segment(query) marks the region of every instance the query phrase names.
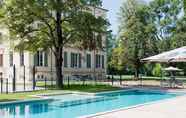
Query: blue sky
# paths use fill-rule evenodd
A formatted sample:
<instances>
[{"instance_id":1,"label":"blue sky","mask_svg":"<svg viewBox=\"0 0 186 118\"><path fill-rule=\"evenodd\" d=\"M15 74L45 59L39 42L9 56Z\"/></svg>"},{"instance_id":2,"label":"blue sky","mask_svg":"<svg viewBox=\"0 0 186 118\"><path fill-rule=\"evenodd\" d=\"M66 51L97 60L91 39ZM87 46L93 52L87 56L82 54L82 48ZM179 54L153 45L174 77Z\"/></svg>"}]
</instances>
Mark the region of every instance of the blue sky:
<instances>
[{"instance_id":1,"label":"blue sky","mask_svg":"<svg viewBox=\"0 0 186 118\"><path fill-rule=\"evenodd\" d=\"M118 14L121 6L124 0L102 0L103 2L103 8L108 9L109 11L107 15L110 23L111 23L110 29L114 31L112 32L115 34L117 34L118 28L118 24L119 26L118 21ZM153 0L143 0L147 2L151 1Z\"/></svg>"},{"instance_id":2,"label":"blue sky","mask_svg":"<svg viewBox=\"0 0 186 118\"><path fill-rule=\"evenodd\" d=\"M118 15L120 7L123 1L124 0L103 0L103 8L110 10L109 11L107 15L110 23L111 23L110 29L111 28L112 29L114 34L116 34L118 29Z\"/></svg>"}]
</instances>

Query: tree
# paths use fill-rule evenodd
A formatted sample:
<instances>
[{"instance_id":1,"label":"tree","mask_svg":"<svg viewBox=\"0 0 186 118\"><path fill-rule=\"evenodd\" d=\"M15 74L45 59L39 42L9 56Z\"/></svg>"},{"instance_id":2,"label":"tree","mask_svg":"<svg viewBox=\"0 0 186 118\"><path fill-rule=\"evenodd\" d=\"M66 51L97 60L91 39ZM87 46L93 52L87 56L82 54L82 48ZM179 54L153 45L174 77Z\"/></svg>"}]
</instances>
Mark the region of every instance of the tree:
<instances>
[{"instance_id":1,"label":"tree","mask_svg":"<svg viewBox=\"0 0 186 118\"><path fill-rule=\"evenodd\" d=\"M162 69L161 64L155 64L155 66L152 71L153 76L160 77L162 76Z\"/></svg>"},{"instance_id":2,"label":"tree","mask_svg":"<svg viewBox=\"0 0 186 118\"><path fill-rule=\"evenodd\" d=\"M63 88L63 50L64 46L68 45L80 47L84 49L89 49L91 50L96 47L91 45L93 41L101 42L101 37L100 39L101 34L105 33L107 23L104 19L100 17L96 17L92 14L86 11L90 9L90 5L98 6L102 5L100 0L6 0L3 4L3 8L1 11L1 16L4 16L4 22L9 29L10 33L14 40L18 41L19 43L16 47L23 47L27 50L35 51L39 49L51 49L55 56L55 63L57 79L57 87ZM95 32L97 35L97 37L94 36Z\"/></svg>"},{"instance_id":3,"label":"tree","mask_svg":"<svg viewBox=\"0 0 186 118\"><path fill-rule=\"evenodd\" d=\"M183 0L184 5L183 3L184 7L184 11L186 14L186 0Z\"/></svg>"},{"instance_id":4,"label":"tree","mask_svg":"<svg viewBox=\"0 0 186 118\"><path fill-rule=\"evenodd\" d=\"M139 71L142 65L143 65L140 60L145 57L153 54L154 50L152 49L155 49L156 45L153 45L156 40L155 34L157 33L156 30L156 28L153 22L153 18L151 16L150 8L146 5L140 3L139 4L137 0L127 0L123 5L121 8L120 13L121 20L120 31L120 44L124 52L123 55L123 57L127 58L125 60L131 65L132 65L135 70L135 78L137 78L138 80L139 75Z\"/></svg>"},{"instance_id":5,"label":"tree","mask_svg":"<svg viewBox=\"0 0 186 118\"><path fill-rule=\"evenodd\" d=\"M121 75L123 70L124 70L124 63L123 59L126 59L122 56L124 52L124 50L119 46L113 49L112 50L111 54L112 54L108 63L108 68L110 72L109 73L113 75L113 74L117 74L116 73Z\"/></svg>"},{"instance_id":6,"label":"tree","mask_svg":"<svg viewBox=\"0 0 186 118\"><path fill-rule=\"evenodd\" d=\"M173 49L181 47L186 45L186 17L185 16L179 20L176 24L176 28L172 31L172 36L170 40L171 48Z\"/></svg>"},{"instance_id":7,"label":"tree","mask_svg":"<svg viewBox=\"0 0 186 118\"><path fill-rule=\"evenodd\" d=\"M158 35L159 37L157 38L163 39L167 39L165 38L170 37L171 32L172 28L176 27L175 26L175 22L178 20L183 7L182 2L182 0L155 0L151 2L150 1L150 5L152 13L153 14L156 25L158 31Z\"/></svg>"},{"instance_id":8,"label":"tree","mask_svg":"<svg viewBox=\"0 0 186 118\"><path fill-rule=\"evenodd\" d=\"M112 53L114 49L116 46L116 36L113 35L111 31L110 30L107 34L106 40L106 44L107 58L107 63L108 61L107 66L108 72L109 74L112 70L112 64L110 64L112 60Z\"/></svg>"},{"instance_id":9,"label":"tree","mask_svg":"<svg viewBox=\"0 0 186 118\"><path fill-rule=\"evenodd\" d=\"M110 31L107 33L106 40L106 49L108 58L112 56L111 55L113 48L117 47L116 46L116 36L112 34L112 31Z\"/></svg>"}]
</instances>

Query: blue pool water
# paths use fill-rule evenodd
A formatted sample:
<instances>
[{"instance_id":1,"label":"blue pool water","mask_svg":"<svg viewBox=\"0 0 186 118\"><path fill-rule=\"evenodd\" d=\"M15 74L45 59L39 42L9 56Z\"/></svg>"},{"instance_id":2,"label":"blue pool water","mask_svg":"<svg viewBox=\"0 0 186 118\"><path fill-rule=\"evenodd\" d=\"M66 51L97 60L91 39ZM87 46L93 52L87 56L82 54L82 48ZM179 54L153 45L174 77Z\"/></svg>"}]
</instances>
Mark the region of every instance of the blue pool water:
<instances>
[{"instance_id":1,"label":"blue pool water","mask_svg":"<svg viewBox=\"0 0 186 118\"><path fill-rule=\"evenodd\" d=\"M137 90L133 90L129 91L125 91L102 94L96 95L99 97L93 97L89 98L83 97L85 99L79 100L77 99L77 95L75 99L77 101L73 102L72 95L70 98L72 101L64 104L63 96L56 96L57 99L52 101L35 102L31 102L19 104L5 105L0 105L0 118L74 118L82 116L87 115L113 110L121 108L124 108L140 104L142 104L159 100L161 100L175 97L180 95L178 94L168 93L156 92L144 91ZM67 99L67 97L64 98Z\"/></svg>"}]
</instances>

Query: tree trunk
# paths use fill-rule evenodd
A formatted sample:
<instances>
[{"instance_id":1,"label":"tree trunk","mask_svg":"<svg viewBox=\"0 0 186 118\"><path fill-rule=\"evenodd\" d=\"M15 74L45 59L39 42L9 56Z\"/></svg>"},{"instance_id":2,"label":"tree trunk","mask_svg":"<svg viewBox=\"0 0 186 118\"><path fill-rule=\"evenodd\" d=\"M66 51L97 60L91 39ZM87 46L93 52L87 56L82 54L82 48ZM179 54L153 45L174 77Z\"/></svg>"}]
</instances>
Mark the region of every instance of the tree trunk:
<instances>
[{"instance_id":1,"label":"tree trunk","mask_svg":"<svg viewBox=\"0 0 186 118\"><path fill-rule=\"evenodd\" d=\"M138 80L139 78L139 66L136 66L135 71L135 79Z\"/></svg>"},{"instance_id":2,"label":"tree trunk","mask_svg":"<svg viewBox=\"0 0 186 118\"><path fill-rule=\"evenodd\" d=\"M59 48L55 50L57 51L56 52L57 56L55 58L55 62L56 66L55 64L56 70L56 78L57 76L56 80L56 84L58 88L63 88L63 55L62 57L63 52L63 48Z\"/></svg>"},{"instance_id":3,"label":"tree trunk","mask_svg":"<svg viewBox=\"0 0 186 118\"><path fill-rule=\"evenodd\" d=\"M62 88L63 86L63 45L64 47L63 43L62 30L61 24L62 20L62 12L60 8L58 8L56 12L56 32L57 38L55 50L56 56L55 54L56 60L55 59L56 63L56 72L57 78L56 83L58 88ZM61 4L61 0L57 0L57 3L60 4Z\"/></svg>"},{"instance_id":4,"label":"tree trunk","mask_svg":"<svg viewBox=\"0 0 186 118\"><path fill-rule=\"evenodd\" d=\"M138 79L139 77L139 73L137 69L136 68L135 75L135 79Z\"/></svg>"}]
</instances>

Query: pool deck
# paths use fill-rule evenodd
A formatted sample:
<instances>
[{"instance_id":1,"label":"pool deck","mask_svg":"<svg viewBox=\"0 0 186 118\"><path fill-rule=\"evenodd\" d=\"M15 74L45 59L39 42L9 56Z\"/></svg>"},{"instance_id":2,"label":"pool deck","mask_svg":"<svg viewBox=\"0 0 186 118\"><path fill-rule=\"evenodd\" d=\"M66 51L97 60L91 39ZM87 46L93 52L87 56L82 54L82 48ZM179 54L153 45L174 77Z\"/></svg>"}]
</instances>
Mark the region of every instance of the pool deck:
<instances>
[{"instance_id":1,"label":"pool deck","mask_svg":"<svg viewBox=\"0 0 186 118\"><path fill-rule=\"evenodd\" d=\"M140 106L132 108L126 109L122 109L111 112L100 114L96 115L98 116L92 116L87 118L186 118L186 96L181 96L179 97L178 97L170 99L160 101L150 104ZM186 92L186 89L182 90L170 90L168 91L179 92Z\"/></svg>"}]
</instances>

